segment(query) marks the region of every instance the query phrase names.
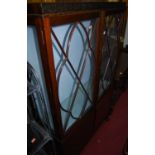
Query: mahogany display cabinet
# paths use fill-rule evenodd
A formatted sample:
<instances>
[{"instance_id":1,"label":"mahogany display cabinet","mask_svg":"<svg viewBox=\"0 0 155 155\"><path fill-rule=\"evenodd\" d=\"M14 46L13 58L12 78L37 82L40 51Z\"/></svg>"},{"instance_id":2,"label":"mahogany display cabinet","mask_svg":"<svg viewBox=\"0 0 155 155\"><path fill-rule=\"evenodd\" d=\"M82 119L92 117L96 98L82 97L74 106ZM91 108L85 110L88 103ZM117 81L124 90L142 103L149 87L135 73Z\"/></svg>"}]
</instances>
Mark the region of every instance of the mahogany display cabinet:
<instances>
[{"instance_id":1,"label":"mahogany display cabinet","mask_svg":"<svg viewBox=\"0 0 155 155\"><path fill-rule=\"evenodd\" d=\"M40 3L28 4L28 10L27 21L28 25L27 29L28 63L30 63L38 75L43 90L43 94L46 104L47 118L49 123L48 126L56 145L57 150L57 154L74 155L78 155L83 147L89 140L95 131L108 115L111 107L111 100L114 89L114 80L116 68L118 63L119 51L124 35L124 30L126 22L126 7L125 3L111 3L106 2L102 3Z\"/></svg>"}]
</instances>

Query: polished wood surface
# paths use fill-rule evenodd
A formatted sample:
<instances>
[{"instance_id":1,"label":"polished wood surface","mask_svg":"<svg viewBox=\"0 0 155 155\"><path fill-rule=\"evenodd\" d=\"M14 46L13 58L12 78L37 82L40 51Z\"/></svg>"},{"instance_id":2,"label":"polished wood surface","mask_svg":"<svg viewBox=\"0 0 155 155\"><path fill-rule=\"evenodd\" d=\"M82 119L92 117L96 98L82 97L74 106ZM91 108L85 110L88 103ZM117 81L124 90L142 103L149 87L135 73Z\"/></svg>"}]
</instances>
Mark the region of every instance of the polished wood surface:
<instances>
[{"instance_id":1,"label":"polished wood surface","mask_svg":"<svg viewBox=\"0 0 155 155\"><path fill-rule=\"evenodd\" d=\"M51 109L54 120L54 124L56 135L59 139L62 138L63 134L62 124L61 122L60 109L58 96L57 83L55 70L54 65L54 60L53 55L50 29L51 29L49 20L48 18L44 18L42 19L38 18L35 20L37 33L38 34L38 38L40 49L43 66L46 83L47 88L50 102L51 106Z\"/></svg>"},{"instance_id":2,"label":"polished wood surface","mask_svg":"<svg viewBox=\"0 0 155 155\"><path fill-rule=\"evenodd\" d=\"M48 16L50 20L50 22L52 26L61 25L69 23L73 23L73 22L85 20L97 18L99 17L99 11L95 10L96 11L86 11L72 12L68 12L65 14L56 14L50 15Z\"/></svg>"},{"instance_id":3,"label":"polished wood surface","mask_svg":"<svg viewBox=\"0 0 155 155\"><path fill-rule=\"evenodd\" d=\"M100 70L101 60L102 62L101 57L102 59L101 55L103 46L103 33L105 25L105 19L104 21L105 15L105 11L101 11L100 13L98 25L97 38L96 52L95 63L94 81L94 90L93 95L94 99L94 103L97 103L98 94L99 90L99 86L100 74Z\"/></svg>"}]
</instances>

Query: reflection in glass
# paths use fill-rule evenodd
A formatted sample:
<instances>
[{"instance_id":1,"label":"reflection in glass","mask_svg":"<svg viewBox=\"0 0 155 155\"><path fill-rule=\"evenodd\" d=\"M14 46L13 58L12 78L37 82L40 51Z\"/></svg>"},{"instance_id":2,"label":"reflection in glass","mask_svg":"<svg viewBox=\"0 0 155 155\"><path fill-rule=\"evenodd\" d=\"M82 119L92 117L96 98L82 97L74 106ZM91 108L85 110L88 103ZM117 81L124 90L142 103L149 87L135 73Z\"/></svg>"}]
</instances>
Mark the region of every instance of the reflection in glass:
<instances>
[{"instance_id":1,"label":"reflection in glass","mask_svg":"<svg viewBox=\"0 0 155 155\"><path fill-rule=\"evenodd\" d=\"M49 130L49 132L52 132L53 128L54 130L53 120L51 112L50 105L48 98L44 75L41 58L40 56L40 52L38 43L36 30L34 26L28 26L27 29L27 59L28 63L27 70L28 68L27 73L28 91L28 105L33 102L34 108L33 114L39 115L35 117L39 119L36 120L42 123L41 124ZM32 102L29 102L30 97Z\"/></svg>"},{"instance_id":2,"label":"reflection in glass","mask_svg":"<svg viewBox=\"0 0 155 155\"><path fill-rule=\"evenodd\" d=\"M113 15L110 15L106 16L105 22L106 24L105 29L103 35L105 36L104 39L104 44L102 52L102 59L100 75L99 93L99 97L101 97L103 94L105 90L107 90L111 83L114 72L114 68L115 69L118 52L118 45L120 37L119 39L119 32L121 27L121 23L122 23L120 19L121 19L121 15L117 14Z\"/></svg>"}]
</instances>

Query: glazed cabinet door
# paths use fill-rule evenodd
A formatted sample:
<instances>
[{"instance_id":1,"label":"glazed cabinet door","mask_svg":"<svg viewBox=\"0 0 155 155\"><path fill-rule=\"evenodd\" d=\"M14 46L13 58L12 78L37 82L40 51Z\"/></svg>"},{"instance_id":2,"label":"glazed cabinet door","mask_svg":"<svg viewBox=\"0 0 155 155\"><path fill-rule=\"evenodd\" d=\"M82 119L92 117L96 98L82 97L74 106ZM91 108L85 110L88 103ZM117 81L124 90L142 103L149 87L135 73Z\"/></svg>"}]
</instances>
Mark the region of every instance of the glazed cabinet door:
<instances>
[{"instance_id":1,"label":"glazed cabinet door","mask_svg":"<svg viewBox=\"0 0 155 155\"><path fill-rule=\"evenodd\" d=\"M81 16L74 14L73 18L69 18L71 15L64 15L62 21L61 14L53 17L48 16L43 19L38 18L36 21L36 25L41 52L41 56L44 68L44 72L48 89L49 98L51 99L52 103L51 105L54 122L55 129L58 141L61 145L62 152L65 154L76 154L84 145L92 135L94 127L95 110L94 106L94 94L96 93L94 89L94 82L97 54L98 50L99 18L99 13L90 13L92 12L86 14L81 12ZM81 138L83 139L81 142Z\"/></svg>"},{"instance_id":2,"label":"glazed cabinet door","mask_svg":"<svg viewBox=\"0 0 155 155\"><path fill-rule=\"evenodd\" d=\"M91 18L81 20L80 17L78 20L66 22L60 25L56 25L51 26L51 38L54 57L54 63L55 69L58 88L58 94L60 109L62 126L65 138L63 147L65 152L72 154L76 154L81 146L86 142L93 132L94 120L94 113L95 113L93 96L94 90L94 76L95 66L96 52L97 40L98 22L98 18L93 18L89 17ZM83 139L81 142L81 138Z\"/></svg>"},{"instance_id":3,"label":"glazed cabinet door","mask_svg":"<svg viewBox=\"0 0 155 155\"><path fill-rule=\"evenodd\" d=\"M93 78L95 58L96 48L96 31L97 19L90 19L88 20L75 22L51 27L51 36L54 58L54 62L58 87L58 93L60 105L61 113L61 119L64 132L65 132L78 120L82 118L85 114L93 105Z\"/></svg>"},{"instance_id":4,"label":"glazed cabinet door","mask_svg":"<svg viewBox=\"0 0 155 155\"><path fill-rule=\"evenodd\" d=\"M123 36L122 36L124 28L124 22L125 18L124 13L118 13L106 12L106 14L104 20L105 24L103 34L104 37L103 42L103 47L101 53L101 59L102 59L100 67L99 85L98 102L96 108L97 108L96 113L97 113L96 118L96 125L100 124L109 114L112 106L112 99L114 87L113 82L115 78L115 76L118 60L121 44L121 43L123 40Z\"/></svg>"}]
</instances>

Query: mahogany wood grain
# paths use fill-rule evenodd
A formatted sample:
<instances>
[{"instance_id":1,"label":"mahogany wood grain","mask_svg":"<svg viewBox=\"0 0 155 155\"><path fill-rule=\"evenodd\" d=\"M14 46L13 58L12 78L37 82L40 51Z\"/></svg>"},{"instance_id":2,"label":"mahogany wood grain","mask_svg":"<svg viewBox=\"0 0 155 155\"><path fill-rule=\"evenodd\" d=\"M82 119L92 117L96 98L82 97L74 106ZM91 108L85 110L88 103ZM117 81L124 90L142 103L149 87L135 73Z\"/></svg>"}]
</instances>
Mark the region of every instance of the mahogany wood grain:
<instances>
[{"instance_id":1,"label":"mahogany wood grain","mask_svg":"<svg viewBox=\"0 0 155 155\"><path fill-rule=\"evenodd\" d=\"M51 106L51 109L54 120L54 124L56 136L60 139L63 137L63 132L61 120L60 109L59 101L58 96L58 91L57 86L56 75L55 71L53 54L51 36L51 30L50 23L48 18L38 18L35 20L38 37L38 38L40 49L41 56L43 65L46 84L48 90L48 94Z\"/></svg>"},{"instance_id":2,"label":"mahogany wood grain","mask_svg":"<svg viewBox=\"0 0 155 155\"><path fill-rule=\"evenodd\" d=\"M93 134L94 128L94 118L95 116L94 109L92 106L91 109L89 109L81 119L76 122L75 123L66 133L65 139L64 137L62 144L63 150L64 155L76 155L80 154L80 152L84 146L88 143L90 139Z\"/></svg>"},{"instance_id":3,"label":"mahogany wood grain","mask_svg":"<svg viewBox=\"0 0 155 155\"><path fill-rule=\"evenodd\" d=\"M104 122L109 116L112 105L112 98L114 90L114 86L112 83L111 85L104 93L100 98L100 99L97 103L96 107L95 124L95 131L101 124L101 123L103 124Z\"/></svg>"},{"instance_id":4,"label":"mahogany wood grain","mask_svg":"<svg viewBox=\"0 0 155 155\"><path fill-rule=\"evenodd\" d=\"M64 24L71 23L79 21L91 19L96 18L99 16L99 11L95 10L97 11L86 11L72 12L68 12L64 14L64 13L57 14L53 14L49 15L50 21L53 26L60 25Z\"/></svg>"},{"instance_id":5,"label":"mahogany wood grain","mask_svg":"<svg viewBox=\"0 0 155 155\"><path fill-rule=\"evenodd\" d=\"M101 57L102 55L103 41L104 41L103 38L103 34L105 22L104 23L105 12L103 11L101 12L100 13L100 18L99 16L98 26L96 40L97 38L96 42L97 46L96 44L96 50L95 65L94 78L94 82L93 97L94 103L98 102L97 101L99 89L100 72L100 70L101 61L104 61L100 59L103 57Z\"/></svg>"}]
</instances>

